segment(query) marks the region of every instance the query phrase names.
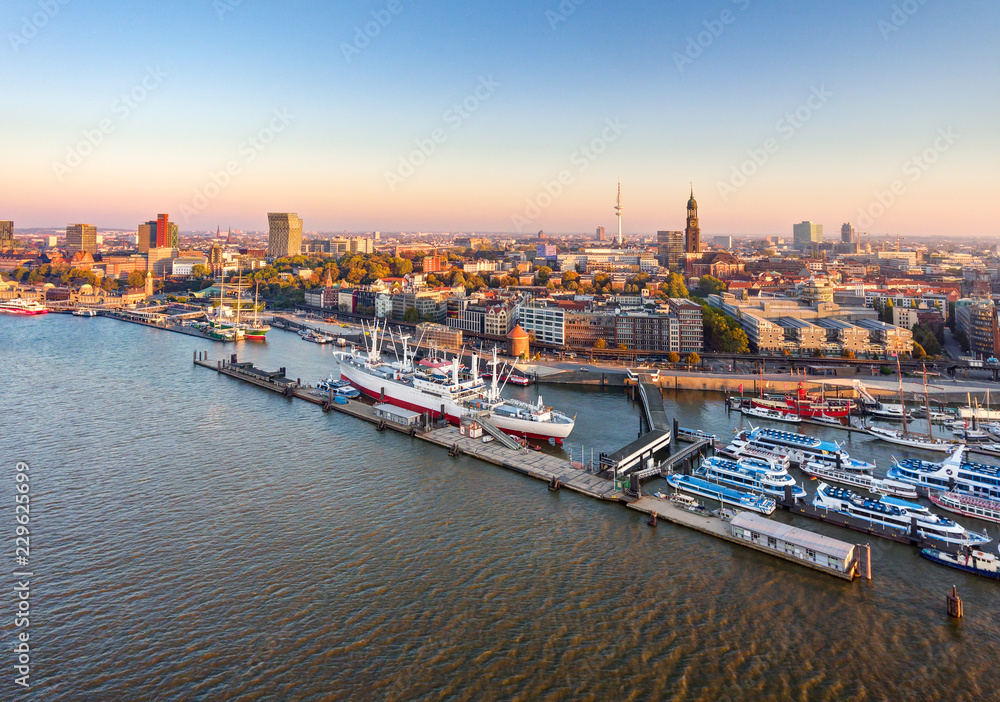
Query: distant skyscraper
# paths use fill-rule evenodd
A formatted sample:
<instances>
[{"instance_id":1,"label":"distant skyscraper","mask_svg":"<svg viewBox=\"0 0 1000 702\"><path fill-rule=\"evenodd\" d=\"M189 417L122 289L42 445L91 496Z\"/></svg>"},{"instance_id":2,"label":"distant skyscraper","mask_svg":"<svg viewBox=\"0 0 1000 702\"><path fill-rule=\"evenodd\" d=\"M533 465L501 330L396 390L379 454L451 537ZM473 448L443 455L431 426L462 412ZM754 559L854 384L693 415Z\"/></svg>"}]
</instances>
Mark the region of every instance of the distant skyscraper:
<instances>
[{"instance_id":1,"label":"distant skyscraper","mask_svg":"<svg viewBox=\"0 0 1000 702\"><path fill-rule=\"evenodd\" d=\"M685 232L685 238L686 242L685 247L687 253L701 253L700 232L698 217L697 204L693 196L693 185L692 183L690 197L687 206L687 220Z\"/></svg>"},{"instance_id":2,"label":"distant skyscraper","mask_svg":"<svg viewBox=\"0 0 1000 702\"><path fill-rule=\"evenodd\" d=\"M18 245L13 238L13 221L0 221L0 250L14 248Z\"/></svg>"},{"instance_id":3,"label":"distant skyscraper","mask_svg":"<svg viewBox=\"0 0 1000 702\"><path fill-rule=\"evenodd\" d=\"M685 247L685 243L684 232L679 230L674 230L670 231L657 231L658 254L662 260L665 259L670 270L676 272L680 270L680 263L683 258Z\"/></svg>"},{"instance_id":4,"label":"distant skyscraper","mask_svg":"<svg viewBox=\"0 0 1000 702\"><path fill-rule=\"evenodd\" d=\"M800 250L810 249L814 244L823 242L823 225L808 221L804 221L793 225L793 248Z\"/></svg>"},{"instance_id":5,"label":"distant skyscraper","mask_svg":"<svg viewBox=\"0 0 1000 702\"><path fill-rule=\"evenodd\" d=\"M720 236L713 236L713 245L721 247L728 250L732 248L733 243L733 239L731 235L724 235Z\"/></svg>"},{"instance_id":6,"label":"distant skyscraper","mask_svg":"<svg viewBox=\"0 0 1000 702\"><path fill-rule=\"evenodd\" d=\"M606 241L606 232L605 227L601 226L602 227L597 227L596 232L596 236L598 241Z\"/></svg>"},{"instance_id":7,"label":"distant skyscraper","mask_svg":"<svg viewBox=\"0 0 1000 702\"><path fill-rule=\"evenodd\" d=\"M623 246L622 216L623 210L621 203L621 190L620 179L618 185L618 190L617 203L615 209L618 220L618 229L617 246Z\"/></svg>"},{"instance_id":8,"label":"distant skyscraper","mask_svg":"<svg viewBox=\"0 0 1000 702\"><path fill-rule=\"evenodd\" d=\"M137 240L137 247L140 252L147 252L151 249L162 248L179 248L179 236L178 225L169 221L169 214L158 214L157 220L150 220L138 227Z\"/></svg>"},{"instance_id":9,"label":"distant skyscraper","mask_svg":"<svg viewBox=\"0 0 1000 702\"><path fill-rule=\"evenodd\" d=\"M842 243L854 243L858 241L858 233L856 227L850 223L843 223L841 231Z\"/></svg>"},{"instance_id":10,"label":"distant skyscraper","mask_svg":"<svg viewBox=\"0 0 1000 702\"><path fill-rule=\"evenodd\" d=\"M272 259L298 255L301 253L303 220L294 213L268 213L269 233L267 257Z\"/></svg>"},{"instance_id":11,"label":"distant skyscraper","mask_svg":"<svg viewBox=\"0 0 1000 702\"><path fill-rule=\"evenodd\" d=\"M66 227L66 249L68 255L72 255L78 252L83 251L95 253L97 249L96 236L96 226L91 224L73 224Z\"/></svg>"}]
</instances>

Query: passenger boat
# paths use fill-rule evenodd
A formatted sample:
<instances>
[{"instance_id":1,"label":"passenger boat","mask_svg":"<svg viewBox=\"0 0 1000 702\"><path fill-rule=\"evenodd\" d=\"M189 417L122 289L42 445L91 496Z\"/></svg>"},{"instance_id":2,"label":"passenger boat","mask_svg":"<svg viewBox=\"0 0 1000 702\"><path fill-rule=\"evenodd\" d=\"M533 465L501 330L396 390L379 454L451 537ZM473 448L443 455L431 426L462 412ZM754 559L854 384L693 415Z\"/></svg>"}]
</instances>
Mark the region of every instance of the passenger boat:
<instances>
[{"instance_id":1,"label":"passenger boat","mask_svg":"<svg viewBox=\"0 0 1000 702\"><path fill-rule=\"evenodd\" d=\"M774 499L761 495L755 495L719 485L697 477L678 474L672 474L667 477L668 483L677 490L713 500L743 509L770 516L775 510L777 505Z\"/></svg>"},{"instance_id":2,"label":"passenger boat","mask_svg":"<svg viewBox=\"0 0 1000 702\"><path fill-rule=\"evenodd\" d=\"M526 386L530 385L529 379L524 376L509 374L506 381L514 385L522 386Z\"/></svg>"},{"instance_id":3,"label":"passenger boat","mask_svg":"<svg viewBox=\"0 0 1000 702\"><path fill-rule=\"evenodd\" d=\"M840 418L834 417L821 413L810 418L814 421L842 427L844 424Z\"/></svg>"},{"instance_id":4,"label":"passenger boat","mask_svg":"<svg viewBox=\"0 0 1000 702\"><path fill-rule=\"evenodd\" d=\"M98 313L94 310L89 308L80 308L73 311L72 315L80 317L96 317Z\"/></svg>"},{"instance_id":5,"label":"passenger boat","mask_svg":"<svg viewBox=\"0 0 1000 702\"><path fill-rule=\"evenodd\" d=\"M930 501L945 510L962 515L993 522L1000 523L1000 500L994 500L953 492L947 492L941 493L931 492L929 496Z\"/></svg>"},{"instance_id":6,"label":"passenger boat","mask_svg":"<svg viewBox=\"0 0 1000 702\"><path fill-rule=\"evenodd\" d=\"M784 498L786 486L791 486L793 499L805 498L807 493L786 470L763 460L752 458L744 458L734 461L717 456L705 458L695 474L712 482L747 490L762 492L769 495Z\"/></svg>"},{"instance_id":7,"label":"passenger boat","mask_svg":"<svg viewBox=\"0 0 1000 702\"><path fill-rule=\"evenodd\" d=\"M924 506L893 497L871 498L865 497L846 488L834 486L821 482L811 505L817 508L846 515L869 523L874 526L892 529L902 535L909 533L914 519L918 536L952 545L965 546L979 545L990 541L990 537L985 533L970 532L950 519L934 514Z\"/></svg>"},{"instance_id":8,"label":"passenger boat","mask_svg":"<svg viewBox=\"0 0 1000 702\"><path fill-rule=\"evenodd\" d=\"M921 552L921 556L937 563L985 577L1000 580L1000 560L995 555L972 548L968 553L955 554L925 547Z\"/></svg>"},{"instance_id":9,"label":"passenger boat","mask_svg":"<svg viewBox=\"0 0 1000 702\"><path fill-rule=\"evenodd\" d=\"M493 369L491 382L487 384L479 374L480 357L473 353L470 372L461 373L457 356L449 363L424 366L413 362L407 336L402 337L403 352L401 361L387 362L381 359L380 347L385 331L374 325L365 340L368 347L365 353L357 351L336 351L341 377L369 397L417 412L430 414L433 419L444 419L453 424L458 424L464 416L474 415L486 418L506 433L523 438L560 443L571 433L576 419L545 405L540 396L535 404L502 397L498 377L504 375L495 355L490 365Z\"/></svg>"},{"instance_id":10,"label":"passenger boat","mask_svg":"<svg viewBox=\"0 0 1000 702\"><path fill-rule=\"evenodd\" d=\"M28 316L47 314L49 310L36 301L17 298L8 300L0 301L0 313Z\"/></svg>"},{"instance_id":11,"label":"passenger boat","mask_svg":"<svg viewBox=\"0 0 1000 702\"><path fill-rule=\"evenodd\" d=\"M690 512L704 512L706 508L694 498L688 495L680 493L665 494L657 491L654 496L672 503L676 506Z\"/></svg>"},{"instance_id":12,"label":"passenger boat","mask_svg":"<svg viewBox=\"0 0 1000 702\"><path fill-rule=\"evenodd\" d=\"M987 431L980 429L957 429L952 432L961 442L966 444L991 443L994 439Z\"/></svg>"},{"instance_id":13,"label":"passenger boat","mask_svg":"<svg viewBox=\"0 0 1000 702\"><path fill-rule=\"evenodd\" d=\"M335 379L331 373L327 379L318 381L316 388L324 391L337 390L351 385L348 381L341 379Z\"/></svg>"},{"instance_id":14,"label":"passenger boat","mask_svg":"<svg viewBox=\"0 0 1000 702\"><path fill-rule=\"evenodd\" d=\"M789 461L800 464L809 461L834 466L841 470L870 473L875 469L875 464L851 458L836 442L822 440L806 434L768 428L760 427L740 432L727 449L739 455L753 455L746 449L755 449L758 457L770 458L765 454L785 455Z\"/></svg>"},{"instance_id":15,"label":"passenger boat","mask_svg":"<svg viewBox=\"0 0 1000 702\"><path fill-rule=\"evenodd\" d=\"M945 440L894 429L872 426L867 429L867 433L889 443L930 451L947 453L953 451L958 444Z\"/></svg>"},{"instance_id":16,"label":"passenger boat","mask_svg":"<svg viewBox=\"0 0 1000 702\"><path fill-rule=\"evenodd\" d=\"M752 406L748 408L744 408L740 411L745 415L781 422L794 423L800 423L801 419L796 415L783 412L769 408Z\"/></svg>"},{"instance_id":17,"label":"passenger boat","mask_svg":"<svg viewBox=\"0 0 1000 702\"><path fill-rule=\"evenodd\" d=\"M880 479L870 474L835 469L823 464L812 462L806 462L800 466L800 470L811 477L867 490L871 492L906 498L916 499L918 495L914 485L886 478Z\"/></svg>"},{"instance_id":18,"label":"passenger boat","mask_svg":"<svg viewBox=\"0 0 1000 702\"><path fill-rule=\"evenodd\" d=\"M355 388L349 385L337 388L335 391L336 396L344 397L350 399L355 399L360 397L361 393Z\"/></svg>"},{"instance_id":19,"label":"passenger boat","mask_svg":"<svg viewBox=\"0 0 1000 702\"><path fill-rule=\"evenodd\" d=\"M1000 467L992 465L966 461L963 457L968 448L962 445L956 448L949 457L939 463L930 462L917 459L894 460L892 467L886 472L888 478L939 491L948 491L1000 501Z\"/></svg>"}]
</instances>

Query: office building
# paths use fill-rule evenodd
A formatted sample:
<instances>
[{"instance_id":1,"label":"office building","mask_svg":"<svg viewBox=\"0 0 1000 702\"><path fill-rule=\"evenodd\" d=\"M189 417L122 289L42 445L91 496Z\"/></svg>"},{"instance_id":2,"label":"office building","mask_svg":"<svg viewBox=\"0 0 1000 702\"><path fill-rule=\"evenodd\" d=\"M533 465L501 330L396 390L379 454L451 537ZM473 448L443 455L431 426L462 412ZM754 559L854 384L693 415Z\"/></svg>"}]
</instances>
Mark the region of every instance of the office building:
<instances>
[{"instance_id":1,"label":"office building","mask_svg":"<svg viewBox=\"0 0 1000 702\"><path fill-rule=\"evenodd\" d=\"M156 248L178 248L179 242L178 225L169 221L169 214L157 214L157 219L148 221L144 224L139 225L137 236L137 249L143 253Z\"/></svg>"},{"instance_id":2,"label":"office building","mask_svg":"<svg viewBox=\"0 0 1000 702\"><path fill-rule=\"evenodd\" d=\"M97 249L96 236L96 226L92 224L73 224L66 227L66 250L68 257L78 252L85 251L91 253L95 253Z\"/></svg>"},{"instance_id":3,"label":"office building","mask_svg":"<svg viewBox=\"0 0 1000 702\"><path fill-rule=\"evenodd\" d=\"M858 240L858 233L856 227L850 223L843 223L841 230L841 239L842 243L856 243Z\"/></svg>"},{"instance_id":4,"label":"office building","mask_svg":"<svg viewBox=\"0 0 1000 702\"><path fill-rule=\"evenodd\" d=\"M657 231L658 256L672 272L677 272L681 270L683 257L685 251L684 238L684 232L679 230L673 231Z\"/></svg>"},{"instance_id":5,"label":"office building","mask_svg":"<svg viewBox=\"0 0 1000 702\"><path fill-rule=\"evenodd\" d=\"M13 238L13 221L0 221L0 250L12 249L19 247L19 242Z\"/></svg>"},{"instance_id":6,"label":"office building","mask_svg":"<svg viewBox=\"0 0 1000 702\"><path fill-rule=\"evenodd\" d=\"M823 225L808 221L804 221L793 225L793 247L798 250L806 250L811 248L815 245L822 243L823 239Z\"/></svg>"},{"instance_id":7,"label":"office building","mask_svg":"<svg viewBox=\"0 0 1000 702\"><path fill-rule=\"evenodd\" d=\"M685 251L688 253L701 253L700 230L698 218L697 204L693 196L693 185L687 207L687 216L685 234Z\"/></svg>"},{"instance_id":8,"label":"office building","mask_svg":"<svg viewBox=\"0 0 1000 702\"><path fill-rule=\"evenodd\" d=\"M565 344L565 311L561 308L530 304L520 309L518 322L524 331L534 334L535 339L539 343L561 346Z\"/></svg>"},{"instance_id":9,"label":"office building","mask_svg":"<svg viewBox=\"0 0 1000 702\"><path fill-rule=\"evenodd\" d=\"M959 334L964 333L969 342L970 352L974 355L981 357L996 357L1000 350L1000 332L998 328L997 308L991 300L977 300L963 299L956 302L956 329Z\"/></svg>"},{"instance_id":10,"label":"office building","mask_svg":"<svg viewBox=\"0 0 1000 702\"><path fill-rule=\"evenodd\" d=\"M596 235L597 241L606 241L606 232L605 227L601 226L602 227L597 227L596 231Z\"/></svg>"},{"instance_id":11,"label":"office building","mask_svg":"<svg viewBox=\"0 0 1000 702\"><path fill-rule=\"evenodd\" d=\"M269 259L274 259L291 256L295 256L301 254L303 220L294 213L268 213L269 231L267 255Z\"/></svg>"},{"instance_id":12,"label":"office building","mask_svg":"<svg viewBox=\"0 0 1000 702\"><path fill-rule=\"evenodd\" d=\"M703 339L704 333L703 318L703 310L700 304L681 298L669 298L668 303L670 316L676 319L679 345L676 351L683 355L693 352L699 353L703 351Z\"/></svg>"},{"instance_id":13,"label":"office building","mask_svg":"<svg viewBox=\"0 0 1000 702\"><path fill-rule=\"evenodd\" d=\"M726 249L731 249L733 245L733 237L729 235L722 236L715 236L713 239L713 245L719 247Z\"/></svg>"}]
</instances>

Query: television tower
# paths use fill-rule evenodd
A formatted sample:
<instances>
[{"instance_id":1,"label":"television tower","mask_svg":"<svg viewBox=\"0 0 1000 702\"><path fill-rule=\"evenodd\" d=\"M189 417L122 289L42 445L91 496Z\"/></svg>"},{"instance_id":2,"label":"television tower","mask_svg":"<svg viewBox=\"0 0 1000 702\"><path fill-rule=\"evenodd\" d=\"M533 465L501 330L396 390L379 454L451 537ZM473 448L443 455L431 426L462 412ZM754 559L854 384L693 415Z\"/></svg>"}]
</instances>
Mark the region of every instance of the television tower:
<instances>
[{"instance_id":1,"label":"television tower","mask_svg":"<svg viewBox=\"0 0 1000 702\"><path fill-rule=\"evenodd\" d=\"M618 184L618 188L617 203L615 209L618 220L618 231L617 244L620 248L623 246L622 217L623 208L621 204L621 191L620 178Z\"/></svg>"}]
</instances>

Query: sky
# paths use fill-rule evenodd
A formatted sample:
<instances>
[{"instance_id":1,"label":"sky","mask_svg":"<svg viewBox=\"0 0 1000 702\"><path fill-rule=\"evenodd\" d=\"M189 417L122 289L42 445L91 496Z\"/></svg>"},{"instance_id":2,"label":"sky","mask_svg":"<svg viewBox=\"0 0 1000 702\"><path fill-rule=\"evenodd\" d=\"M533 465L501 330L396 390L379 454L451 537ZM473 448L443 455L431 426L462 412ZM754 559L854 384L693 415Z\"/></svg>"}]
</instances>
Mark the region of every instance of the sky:
<instances>
[{"instance_id":1,"label":"sky","mask_svg":"<svg viewBox=\"0 0 1000 702\"><path fill-rule=\"evenodd\" d=\"M0 150L0 219L14 219L16 228L55 227L78 221L127 230L166 211L185 230L266 229L267 211L298 212L309 231L589 232L600 226L617 231L614 205L620 178L626 235L683 228L689 188L693 182L703 234L791 234L795 221L819 221L829 237L847 220L876 235L997 236L996 193L1000 178L1000 5L994 2L927 0L803 3L750 0L608 2L601 0L476 1L366 0L348 3L245 0L114 1L110 0L8 0L0 10L0 88L4 97Z\"/></svg>"}]
</instances>

